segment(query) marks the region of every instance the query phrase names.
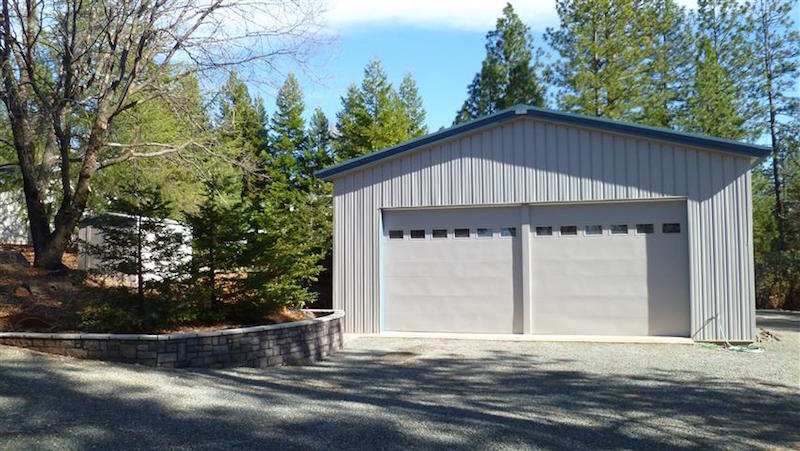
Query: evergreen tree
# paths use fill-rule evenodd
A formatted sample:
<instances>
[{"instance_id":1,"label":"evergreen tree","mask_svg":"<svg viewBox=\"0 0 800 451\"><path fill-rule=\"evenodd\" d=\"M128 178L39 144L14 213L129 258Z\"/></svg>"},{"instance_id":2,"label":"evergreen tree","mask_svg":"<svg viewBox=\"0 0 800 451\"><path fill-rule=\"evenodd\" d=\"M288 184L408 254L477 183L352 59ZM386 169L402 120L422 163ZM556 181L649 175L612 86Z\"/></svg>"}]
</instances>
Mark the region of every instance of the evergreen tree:
<instances>
[{"instance_id":1,"label":"evergreen tree","mask_svg":"<svg viewBox=\"0 0 800 451\"><path fill-rule=\"evenodd\" d=\"M677 127L688 84L689 70L691 66L691 31L686 10L676 4L674 0L648 0L641 10L641 21L644 32L643 64L641 68L641 105L636 105L641 112L635 121L650 125L666 127Z\"/></svg>"},{"instance_id":2,"label":"evergreen tree","mask_svg":"<svg viewBox=\"0 0 800 451\"><path fill-rule=\"evenodd\" d=\"M414 79L409 72L404 77L399 88L399 98L404 110L404 116L408 122L407 129L407 136L409 139L419 137L427 134L427 126L425 123L426 113Z\"/></svg>"},{"instance_id":3,"label":"evergreen tree","mask_svg":"<svg viewBox=\"0 0 800 451\"><path fill-rule=\"evenodd\" d=\"M459 123L490 114L517 104L544 106L544 90L537 76L538 63L534 51L533 39L529 27L524 24L514 10L509 2L503 9L503 15L497 20L495 29L486 35L486 56L479 71L475 76L468 88L468 98L457 113L455 123Z\"/></svg>"},{"instance_id":4,"label":"evergreen tree","mask_svg":"<svg viewBox=\"0 0 800 451\"><path fill-rule=\"evenodd\" d=\"M109 128L109 141L130 145L141 143L163 143L177 146L189 142L198 143L183 148L180 152L168 153L157 158L141 158L128 160L97 171L92 187L92 197L88 200L91 211L101 213L109 209L108 199L121 196L121 189L131 184L160 188L163 198L173 209L168 213L171 218L180 219L184 212L196 211L198 197L204 188L196 166L202 160L207 159L207 153L200 144L213 142L210 125L197 78L188 76L178 85L164 91L163 97L152 99L120 114ZM187 166L187 161L194 163Z\"/></svg>"},{"instance_id":5,"label":"evergreen tree","mask_svg":"<svg viewBox=\"0 0 800 451\"><path fill-rule=\"evenodd\" d=\"M270 172L270 177L285 177L295 189L299 189L301 184L298 163L306 151L307 140L303 115L305 110L305 102L296 77L290 73L278 92L276 103L277 109L271 120L270 139L268 149Z\"/></svg>"},{"instance_id":6,"label":"evergreen tree","mask_svg":"<svg viewBox=\"0 0 800 451\"><path fill-rule=\"evenodd\" d=\"M305 179L308 180L309 190L311 194L310 199L314 213L312 217L312 231L318 239L318 246L313 250L322 256L322 270L316 282L313 286L314 290L319 296L320 300L330 301L332 294L332 234L333 212L332 203L333 185L314 176L313 172L333 164L333 152L331 146L332 140L329 121L321 109L316 108L310 120L307 134L309 142L306 159L305 157L301 166L305 169Z\"/></svg>"},{"instance_id":7,"label":"evergreen tree","mask_svg":"<svg viewBox=\"0 0 800 451\"><path fill-rule=\"evenodd\" d=\"M246 194L263 186L265 177L264 170L266 163L265 151L268 137L266 131L267 116L261 99L252 100L245 82L240 79L236 72L233 72L222 89L219 123L217 129L218 139L222 144L221 150L225 157L241 169L242 191Z\"/></svg>"},{"instance_id":8,"label":"evergreen tree","mask_svg":"<svg viewBox=\"0 0 800 451\"><path fill-rule=\"evenodd\" d=\"M743 139L746 135L744 124L745 120L737 108L737 93L734 85L728 77L724 69L719 63L718 56L710 38L705 36L700 38L698 54L695 59L694 70L694 77L691 96L688 100L689 121L687 125L690 130L708 135L733 139Z\"/></svg>"},{"instance_id":9,"label":"evergreen tree","mask_svg":"<svg viewBox=\"0 0 800 451\"><path fill-rule=\"evenodd\" d=\"M143 313L146 286L149 282L176 276L182 263L179 258L184 239L180 231L165 220L170 210L169 203L163 200L160 189L142 186L131 183L121 188L119 196L111 200L110 209L113 213L97 217L92 225L98 229L101 239L100 243L84 243L86 252L98 259L97 272L105 276L118 277L135 277L137 289L136 300L139 313Z\"/></svg>"},{"instance_id":10,"label":"evergreen tree","mask_svg":"<svg viewBox=\"0 0 800 451\"><path fill-rule=\"evenodd\" d=\"M684 128L693 131L731 139L744 139L753 135L751 124L757 110L755 103L748 97L754 86L753 73L755 69L752 42L748 40L749 26L746 17L747 6L734 0L699 0L694 20L695 29L693 78L689 90Z\"/></svg>"},{"instance_id":11,"label":"evergreen tree","mask_svg":"<svg viewBox=\"0 0 800 451\"><path fill-rule=\"evenodd\" d=\"M379 60L375 59L368 64L364 71L364 77L360 86L351 85L342 101L342 109L337 115L337 126L338 136L334 144L336 160L344 160L352 158L411 139L410 130L415 128L418 133L424 133L424 129L420 129L416 121L425 114L420 104L418 109L411 83L406 83L406 100L413 109L415 119L411 119L400 95L394 89L381 65Z\"/></svg>"},{"instance_id":12,"label":"evergreen tree","mask_svg":"<svg viewBox=\"0 0 800 451\"><path fill-rule=\"evenodd\" d=\"M560 58L549 68L558 89L558 105L563 110L615 119L633 119L641 105L642 87L639 83L642 63L645 55L643 35L647 27L642 26L643 14L634 0L557 0L556 4L561 28L547 30L546 37Z\"/></svg>"},{"instance_id":13,"label":"evergreen tree","mask_svg":"<svg viewBox=\"0 0 800 451\"><path fill-rule=\"evenodd\" d=\"M321 109L317 107L311 117L306 134L307 138L307 144L302 155L299 158L298 163L300 170L300 176L306 191L318 194L328 191L327 183L315 177L314 173L319 170L331 165L334 161L331 145L332 139L329 121Z\"/></svg>"},{"instance_id":14,"label":"evergreen tree","mask_svg":"<svg viewBox=\"0 0 800 451\"><path fill-rule=\"evenodd\" d=\"M248 199L244 212L249 229L245 237L245 246L242 253L242 266L247 268L247 277L241 280L245 297L238 305L240 319L247 320L265 315L281 307L301 308L307 303L315 301L316 294L309 289L322 269L320 262L322 256L314 250L320 246L313 240L309 239L314 233L313 212L304 193L289 187L288 183L273 180L259 194Z\"/></svg>"},{"instance_id":15,"label":"evergreen tree","mask_svg":"<svg viewBox=\"0 0 800 451\"><path fill-rule=\"evenodd\" d=\"M781 0L756 0L751 9L753 32L751 39L755 42L755 51L757 55L759 69L756 73L756 95L759 105L763 105L758 130L763 135L768 135L772 148L770 177L774 200L774 212L777 229L778 248L784 251L787 247L787 217L783 189L784 181L783 166L786 156L790 151L787 147L792 133L781 133L782 126L785 130L792 130L791 126L783 126L787 121L791 121L792 109L798 106L797 94L792 95L792 90L797 88L800 75L800 31L796 30L792 15L792 9L796 2ZM782 135L788 139L782 140Z\"/></svg>"},{"instance_id":16,"label":"evergreen tree","mask_svg":"<svg viewBox=\"0 0 800 451\"><path fill-rule=\"evenodd\" d=\"M247 228L241 204L239 193L230 188L237 185L228 177L215 176L204 183L203 199L197 213L187 216L192 230L192 265L203 278L197 282L205 285L208 302L205 306L204 311L199 313L219 318L222 313L220 299L222 294L218 274L229 274L237 270L241 262L240 257Z\"/></svg>"}]
</instances>

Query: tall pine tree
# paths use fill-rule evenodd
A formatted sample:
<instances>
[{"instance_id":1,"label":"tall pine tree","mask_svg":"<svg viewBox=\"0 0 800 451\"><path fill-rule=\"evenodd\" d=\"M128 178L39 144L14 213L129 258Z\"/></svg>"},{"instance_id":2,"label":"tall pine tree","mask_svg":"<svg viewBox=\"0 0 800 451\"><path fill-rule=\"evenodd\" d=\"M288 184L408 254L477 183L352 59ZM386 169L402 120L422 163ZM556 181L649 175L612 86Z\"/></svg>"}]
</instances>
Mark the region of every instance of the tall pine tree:
<instances>
[{"instance_id":1,"label":"tall pine tree","mask_svg":"<svg viewBox=\"0 0 800 451\"><path fill-rule=\"evenodd\" d=\"M479 71L475 76L468 88L468 97L457 114L455 123L460 123L519 104L544 106L544 89L537 75L538 64L530 28L522 22L509 2L504 8L502 16L498 18L495 29L486 35L486 56Z\"/></svg>"},{"instance_id":2,"label":"tall pine tree","mask_svg":"<svg viewBox=\"0 0 800 451\"><path fill-rule=\"evenodd\" d=\"M558 91L558 105L562 110L614 119L634 119L641 102L642 87L639 82L642 62L645 55L643 40L644 29L642 25L643 15L635 0L557 0L556 5L561 27L547 30L546 37L560 58L549 67Z\"/></svg>"},{"instance_id":3,"label":"tall pine tree","mask_svg":"<svg viewBox=\"0 0 800 451\"><path fill-rule=\"evenodd\" d=\"M746 19L747 6L735 0L699 0L697 10L694 16L694 52L693 79L690 83L684 127L691 131L732 139L743 139L754 136L751 123L757 109L755 104L746 93L752 92L754 84L753 74L754 70L753 45L748 36L750 27Z\"/></svg>"},{"instance_id":4,"label":"tall pine tree","mask_svg":"<svg viewBox=\"0 0 800 451\"><path fill-rule=\"evenodd\" d=\"M399 87L399 99L404 111L404 116L407 122L407 139L419 137L427 133L427 127L425 123L426 115L420 95L417 88L416 83L411 74L407 73L404 77Z\"/></svg>"},{"instance_id":5,"label":"tall pine tree","mask_svg":"<svg viewBox=\"0 0 800 451\"><path fill-rule=\"evenodd\" d=\"M241 169L242 190L243 194L258 190L263 186L265 178L264 170L267 139L266 125L267 121L267 116L262 100L258 98L254 100L250 95L247 87L243 80L234 71L221 90L220 113L217 129L218 139L222 144L220 151L225 159Z\"/></svg>"},{"instance_id":6,"label":"tall pine tree","mask_svg":"<svg viewBox=\"0 0 800 451\"><path fill-rule=\"evenodd\" d=\"M405 93L401 95L394 88L377 58L368 64L364 71L364 76L360 86L351 85L342 100L342 110L337 113L337 127L338 135L334 145L336 160L344 160L352 158L405 141L427 131L420 121L424 119L424 112L411 76L406 76Z\"/></svg>"},{"instance_id":7,"label":"tall pine tree","mask_svg":"<svg viewBox=\"0 0 800 451\"><path fill-rule=\"evenodd\" d=\"M276 99L276 111L270 121L271 128L268 149L270 172L270 176L284 178L296 189L301 189L302 182L298 162L306 151L307 142L304 117L305 103L296 77L290 73L278 92Z\"/></svg>"},{"instance_id":8,"label":"tall pine tree","mask_svg":"<svg viewBox=\"0 0 800 451\"><path fill-rule=\"evenodd\" d=\"M640 104L633 107L642 113L635 118L636 122L665 127L677 127L683 100L685 99L687 82L691 65L691 30L685 8L678 6L674 0L648 0L640 8L643 37L643 57L640 82L641 90Z\"/></svg>"},{"instance_id":9,"label":"tall pine tree","mask_svg":"<svg viewBox=\"0 0 800 451\"><path fill-rule=\"evenodd\" d=\"M687 127L692 131L714 136L732 139L741 139L746 136L744 119L737 107L738 94L735 86L720 63L715 47L709 37L703 35L698 42L698 52L695 58L692 94L688 100L689 121Z\"/></svg>"},{"instance_id":10,"label":"tall pine tree","mask_svg":"<svg viewBox=\"0 0 800 451\"><path fill-rule=\"evenodd\" d=\"M773 210L777 227L777 247L781 250L787 249L787 214L783 190L784 185L783 162L790 152L789 145L791 133L782 133L782 129L790 130L800 125L791 123L798 120L791 114L798 106L798 98L796 93L792 93L792 89L797 89L800 76L800 31L796 30L791 10L798 3L784 0L756 0L751 9L753 32L752 40L756 43L755 48L759 69L756 73L756 96L759 105L763 105L758 125L759 133L768 136L772 148L771 161L771 180L774 202Z\"/></svg>"}]
</instances>

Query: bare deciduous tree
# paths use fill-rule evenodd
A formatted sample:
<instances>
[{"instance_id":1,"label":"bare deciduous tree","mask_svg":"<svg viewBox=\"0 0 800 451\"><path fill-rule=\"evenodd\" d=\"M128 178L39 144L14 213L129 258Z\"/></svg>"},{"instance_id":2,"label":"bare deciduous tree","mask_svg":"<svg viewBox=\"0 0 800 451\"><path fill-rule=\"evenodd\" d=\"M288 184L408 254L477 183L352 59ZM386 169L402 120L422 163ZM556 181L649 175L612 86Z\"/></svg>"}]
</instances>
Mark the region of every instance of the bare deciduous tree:
<instances>
[{"instance_id":1,"label":"bare deciduous tree","mask_svg":"<svg viewBox=\"0 0 800 451\"><path fill-rule=\"evenodd\" d=\"M209 76L227 68L256 63L261 70L273 71L284 57L302 62L317 41L320 10L315 0L262 1L234 0L3 0L0 21L0 98L4 103L22 178L36 267L59 268L65 248L86 207L93 177L99 169L130 159L157 156L187 148L196 143L109 143L109 127L120 114L154 98L160 98L188 75ZM50 198L58 200L52 222L48 206ZM61 196L47 195L54 178Z\"/></svg>"}]
</instances>

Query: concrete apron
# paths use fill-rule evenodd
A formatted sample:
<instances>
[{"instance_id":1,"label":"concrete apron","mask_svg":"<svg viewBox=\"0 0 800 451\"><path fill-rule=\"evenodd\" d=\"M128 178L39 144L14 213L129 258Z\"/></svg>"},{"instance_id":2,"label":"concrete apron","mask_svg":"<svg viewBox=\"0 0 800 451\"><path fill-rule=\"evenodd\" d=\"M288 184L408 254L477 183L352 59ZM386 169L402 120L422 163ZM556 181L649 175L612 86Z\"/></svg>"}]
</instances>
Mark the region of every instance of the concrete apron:
<instances>
[{"instance_id":1,"label":"concrete apron","mask_svg":"<svg viewBox=\"0 0 800 451\"><path fill-rule=\"evenodd\" d=\"M392 332L386 331L378 334L344 334L344 342L361 337L380 338L415 338L438 339L473 340L494 341L535 342L573 342L596 343L620 343L643 344L672 344L691 345L695 343L691 338L685 337L657 336L611 336L589 335L557 335L535 334L492 334L470 333L444 333L422 332Z\"/></svg>"}]
</instances>

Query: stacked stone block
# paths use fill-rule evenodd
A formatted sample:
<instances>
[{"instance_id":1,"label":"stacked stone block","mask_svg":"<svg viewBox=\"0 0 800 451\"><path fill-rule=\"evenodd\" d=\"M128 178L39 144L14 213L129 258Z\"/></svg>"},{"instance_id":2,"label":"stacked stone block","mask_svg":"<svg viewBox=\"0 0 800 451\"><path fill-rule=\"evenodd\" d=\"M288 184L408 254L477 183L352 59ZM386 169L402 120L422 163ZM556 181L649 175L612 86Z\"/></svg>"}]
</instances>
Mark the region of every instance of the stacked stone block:
<instances>
[{"instance_id":1,"label":"stacked stone block","mask_svg":"<svg viewBox=\"0 0 800 451\"><path fill-rule=\"evenodd\" d=\"M165 335L116 334L61 334L0 332L0 344L27 348L42 352L86 359L133 363L156 367L194 367L199 368L256 367L260 368L284 365L301 365L313 363L342 348L343 342L343 311L312 311L320 315L314 319L282 324L225 330L207 333L180 333Z\"/></svg>"}]
</instances>

